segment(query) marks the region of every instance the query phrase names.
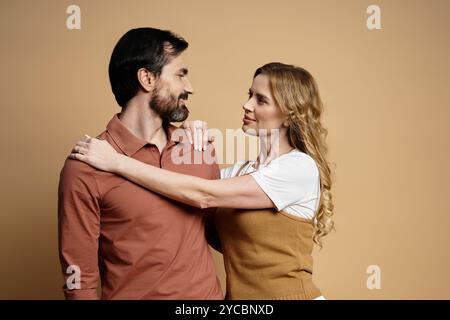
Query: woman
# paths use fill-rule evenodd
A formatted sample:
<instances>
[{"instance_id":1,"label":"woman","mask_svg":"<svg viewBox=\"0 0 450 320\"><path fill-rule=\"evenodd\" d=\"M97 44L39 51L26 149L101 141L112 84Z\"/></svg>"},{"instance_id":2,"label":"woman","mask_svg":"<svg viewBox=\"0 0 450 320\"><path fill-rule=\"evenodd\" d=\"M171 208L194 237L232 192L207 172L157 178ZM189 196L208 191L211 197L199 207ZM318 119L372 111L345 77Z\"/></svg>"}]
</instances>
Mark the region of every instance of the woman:
<instances>
[{"instance_id":1,"label":"woman","mask_svg":"<svg viewBox=\"0 0 450 320\"><path fill-rule=\"evenodd\" d=\"M116 173L146 188L178 201L201 208L217 207L222 209L215 214L215 222L221 244L227 278L227 299L324 299L312 280L312 251L314 243L322 247L321 238L330 232L333 227L333 207L331 191L331 173L326 157L327 148L325 142L327 130L322 127L320 119L323 108L315 80L305 69L279 63L269 63L256 70L248 100L244 107L243 131L249 134L256 134L267 148L255 161L241 162L222 170L220 180L209 180L176 173L148 165L118 153L107 142L89 137L77 143L71 157L85 162L99 169Z\"/></svg>"}]
</instances>

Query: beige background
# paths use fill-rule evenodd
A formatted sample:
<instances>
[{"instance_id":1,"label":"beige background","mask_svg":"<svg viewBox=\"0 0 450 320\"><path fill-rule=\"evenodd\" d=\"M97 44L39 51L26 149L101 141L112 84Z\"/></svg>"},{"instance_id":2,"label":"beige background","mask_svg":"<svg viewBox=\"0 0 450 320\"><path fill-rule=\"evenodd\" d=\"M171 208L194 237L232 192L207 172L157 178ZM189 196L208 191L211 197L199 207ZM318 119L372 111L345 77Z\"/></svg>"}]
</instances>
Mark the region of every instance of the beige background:
<instances>
[{"instance_id":1,"label":"beige background","mask_svg":"<svg viewBox=\"0 0 450 320\"><path fill-rule=\"evenodd\" d=\"M315 280L325 296L331 299L450 299L449 205L450 119L449 61L450 1L366 1L362 0L342 1L130 1L12 1L2 0L0 4L1 124L0 299L60 299L62 282L57 252L57 182L64 159L76 141L85 133L96 134L102 131L113 114L119 111L110 89L107 68L111 51L119 37L131 27L148 26L170 29L183 35L191 44L185 55L195 92L190 104L192 118L205 119L213 129L237 128L241 125L242 107L255 68L267 62L280 61L305 67L316 77L326 106L324 124L329 130L330 160L336 164L334 189L336 232L326 238L325 249L315 252ZM369 31L366 26L367 8L371 3L381 6L382 30ZM81 30L66 30L66 7L74 3L81 7ZM366 287L367 269L371 264L381 267L381 290L370 290ZM221 281L224 276L220 256L215 254Z\"/></svg>"}]
</instances>

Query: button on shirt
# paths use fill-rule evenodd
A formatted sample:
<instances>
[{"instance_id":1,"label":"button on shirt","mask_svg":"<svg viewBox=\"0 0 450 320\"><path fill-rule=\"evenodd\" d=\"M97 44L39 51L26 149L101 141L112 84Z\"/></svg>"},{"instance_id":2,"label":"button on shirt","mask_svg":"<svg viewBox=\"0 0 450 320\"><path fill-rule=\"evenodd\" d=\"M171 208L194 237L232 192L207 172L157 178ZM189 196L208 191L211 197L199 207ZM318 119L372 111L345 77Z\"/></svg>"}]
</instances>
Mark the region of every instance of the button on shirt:
<instances>
[{"instance_id":1,"label":"button on shirt","mask_svg":"<svg viewBox=\"0 0 450 320\"><path fill-rule=\"evenodd\" d=\"M101 278L102 299L223 299L222 292L215 271L214 263L205 238L204 229L204 211L172 200L148 190L120 176L98 170L85 163L67 158L61 172L58 194L59 243L60 259L65 281L64 292L67 299L93 299L98 298L96 289ZM170 125L166 130L168 141L162 153L152 144L135 136L122 123L117 113L99 137L106 140L119 152L143 162L172 171L209 179L217 179L221 177L217 163L209 164L204 161L187 164L174 163L171 156L173 148L182 143L172 139L172 134L177 127ZM188 153L202 153L188 146ZM79 269L79 282L74 274Z\"/></svg>"}]
</instances>

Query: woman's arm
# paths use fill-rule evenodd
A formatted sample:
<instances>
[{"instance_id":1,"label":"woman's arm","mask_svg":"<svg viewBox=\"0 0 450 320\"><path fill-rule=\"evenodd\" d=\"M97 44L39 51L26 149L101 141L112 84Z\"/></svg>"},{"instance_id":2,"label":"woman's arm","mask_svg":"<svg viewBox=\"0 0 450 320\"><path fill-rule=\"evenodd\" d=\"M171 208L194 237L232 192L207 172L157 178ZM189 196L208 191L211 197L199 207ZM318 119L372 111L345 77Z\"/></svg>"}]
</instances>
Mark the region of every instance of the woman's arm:
<instances>
[{"instance_id":1,"label":"woman's arm","mask_svg":"<svg viewBox=\"0 0 450 320\"><path fill-rule=\"evenodd\" d=\"M108 171L118 174L150 190L175 200L200 208L219 207L249 209L274 208L274 204L250 175L218 180L210 180L188 175L173 172L150 165L118 153L105 141L89 137L79 142L73 150L71 157L85 162L101 170Z\"/></svg>"},{"instance_id":2,"label":"woman's arm","mask_svg":"<svg viewBox=\"0 0 450 320\"><path fill-rule=\"evenodd\" d=\"M274 207L271 201L251 176L242 176L233 178L218 180L210 180L165 170L139 161L118 153L116 165L112 171L146 188L170 198L202 209L212 207L243 208L241 209L250 208L257 209Z\"/></svg>"}]
</instances>

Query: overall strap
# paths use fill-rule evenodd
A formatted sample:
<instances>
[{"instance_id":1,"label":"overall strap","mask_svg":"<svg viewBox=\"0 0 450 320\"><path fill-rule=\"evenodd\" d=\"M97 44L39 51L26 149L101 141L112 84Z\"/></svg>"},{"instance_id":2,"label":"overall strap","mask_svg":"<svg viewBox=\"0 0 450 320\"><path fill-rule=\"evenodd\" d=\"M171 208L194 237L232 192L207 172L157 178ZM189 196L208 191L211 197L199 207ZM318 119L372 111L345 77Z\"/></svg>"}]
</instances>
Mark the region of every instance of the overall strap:
<instances>
[{"instance_id":1,"label":"overall strap","mask_svg":"<svg viewBox=\"0 0 450 320\"><path fill-rule=\"evenodd\" d=\"M239 169L236 174L236 176L240 176L241 173L243 169L247 166L250 161L248 159Z\"/></svg>"}]
</instances>

